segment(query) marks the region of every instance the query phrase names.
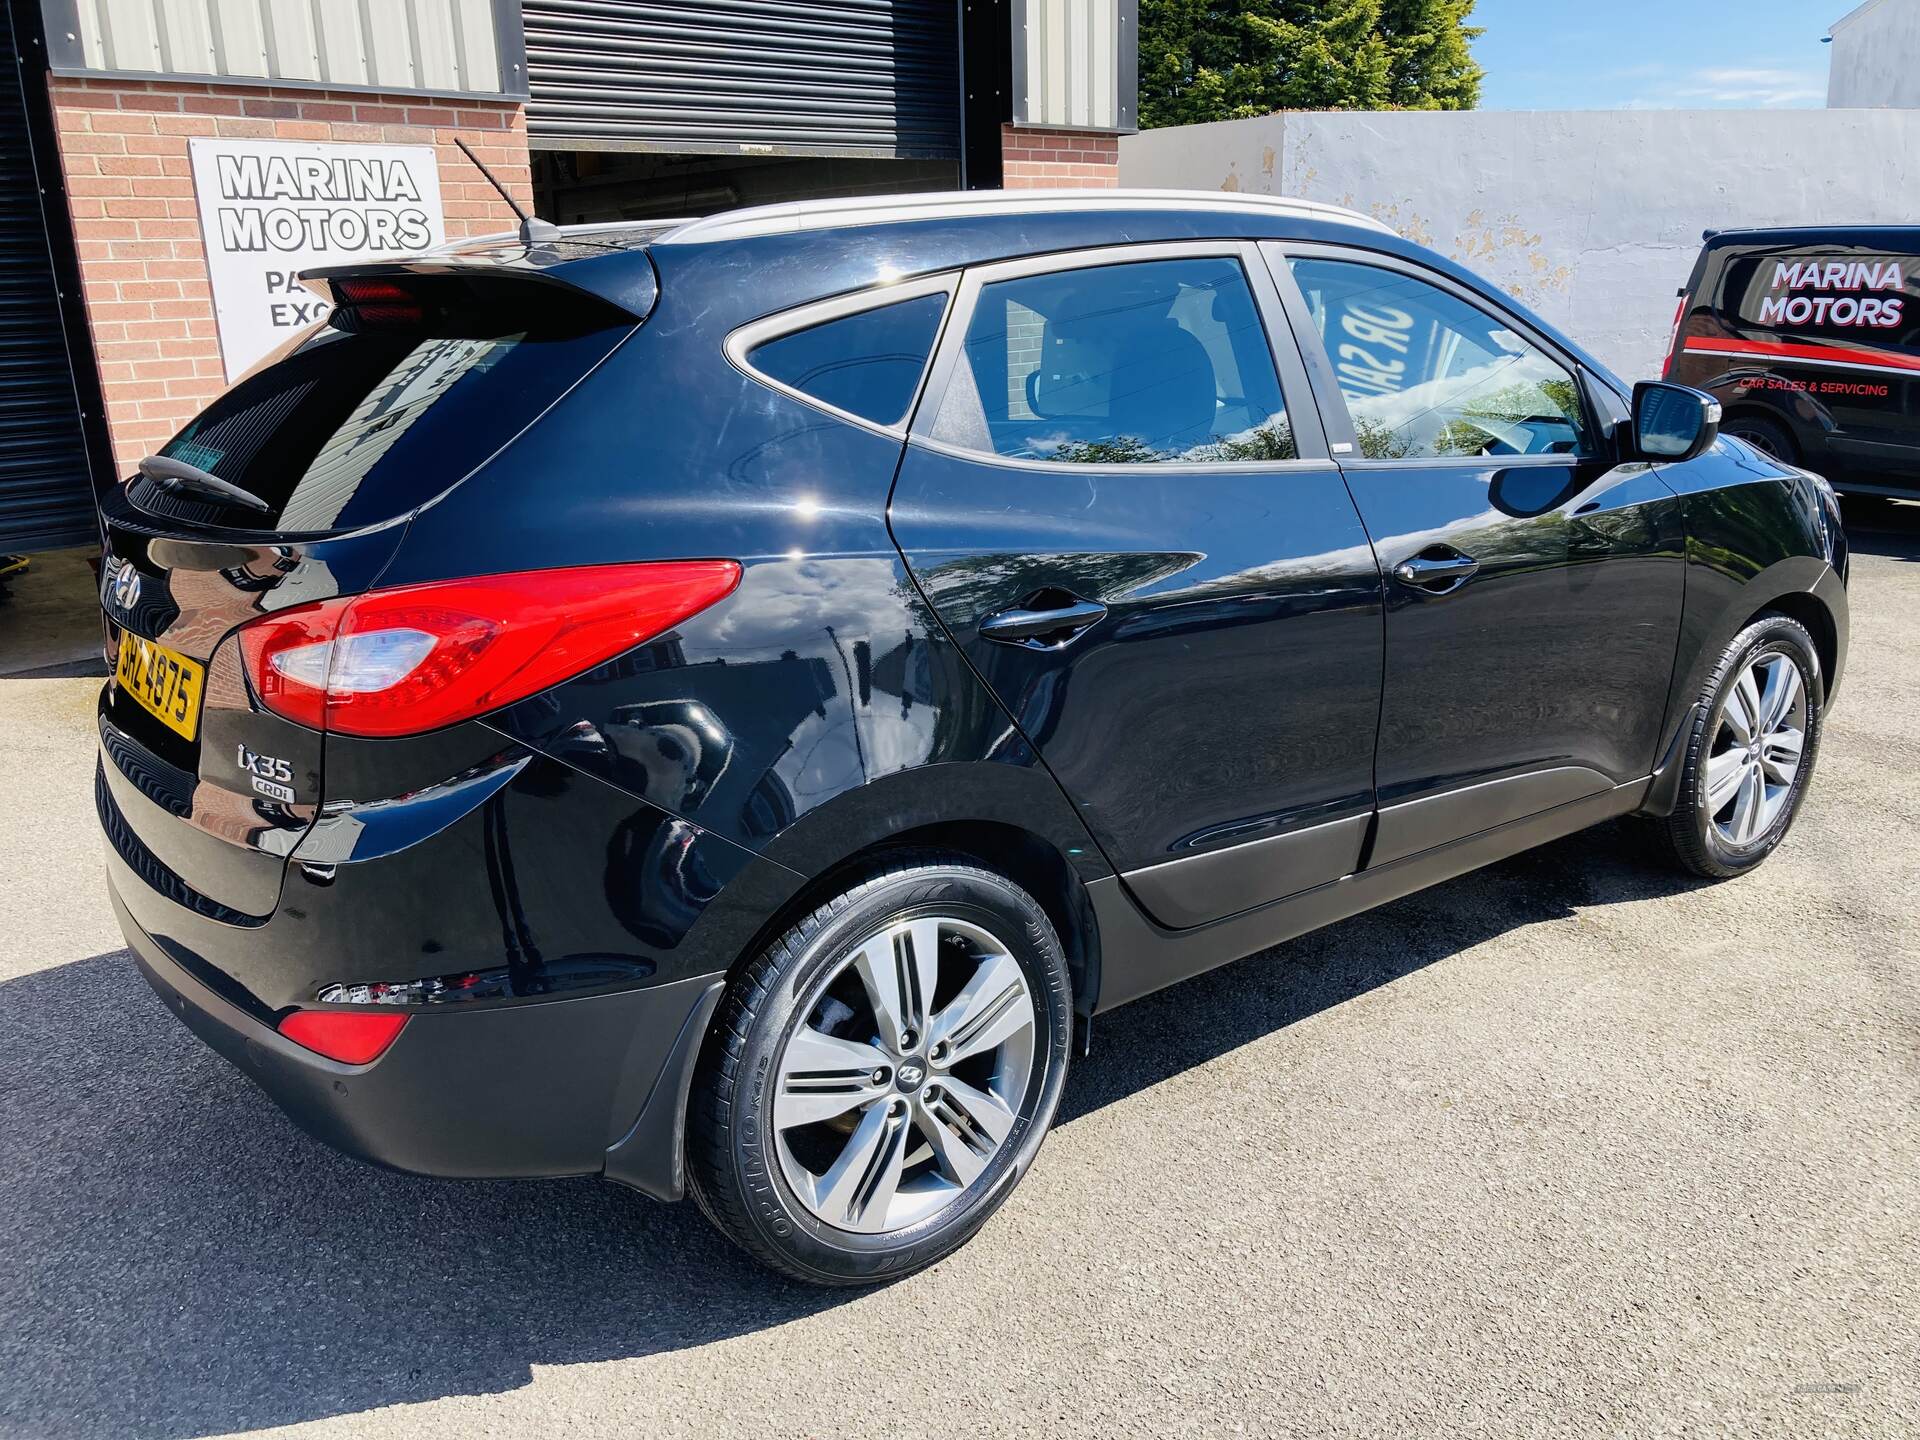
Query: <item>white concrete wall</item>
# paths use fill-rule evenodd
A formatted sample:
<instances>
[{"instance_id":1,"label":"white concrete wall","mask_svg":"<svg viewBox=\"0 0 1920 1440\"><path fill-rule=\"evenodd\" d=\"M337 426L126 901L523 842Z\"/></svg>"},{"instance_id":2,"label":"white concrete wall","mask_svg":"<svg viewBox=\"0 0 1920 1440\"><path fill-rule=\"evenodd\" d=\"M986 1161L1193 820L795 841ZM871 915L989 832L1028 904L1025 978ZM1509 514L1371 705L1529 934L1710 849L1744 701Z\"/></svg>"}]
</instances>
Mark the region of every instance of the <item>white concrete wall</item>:
<instances>
[{"instance_id":1,"label":"white concrete wall","mask_svg":"<svg viewBox=\"0 0 1920 1440\"><path fill-rule=\"evenodd\" d=\"M1878 0L1858 7L1832 27L1828 104L1829 108L1920 107L1920 0Z\"/></svg>"},{"instance_id":2,"label":"white concrete wall","mask_svg":"<svg viewBox=\"0 0 1920 1440\"><path fill-rule=\"evenodd\" d=\"M1920 111L1313 112L1143 132L1120 141L1120 184L1283 194L1343 204L1376 216L1408 238L1444 253L1518 296L1629 379L1651 377L1662 359L1679 286L1687 280L1705 228L1821 223L1920 223Z\"/></svg>"}]
</instances>

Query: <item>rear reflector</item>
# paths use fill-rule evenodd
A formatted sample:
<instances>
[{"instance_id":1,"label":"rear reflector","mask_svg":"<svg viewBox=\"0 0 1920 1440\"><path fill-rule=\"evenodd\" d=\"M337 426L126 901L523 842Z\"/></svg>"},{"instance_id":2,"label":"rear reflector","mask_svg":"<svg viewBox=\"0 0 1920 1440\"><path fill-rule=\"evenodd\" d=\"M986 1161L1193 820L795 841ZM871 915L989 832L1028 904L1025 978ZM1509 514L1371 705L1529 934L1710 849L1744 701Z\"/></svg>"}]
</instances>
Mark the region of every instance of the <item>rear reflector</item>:
<instances>
[{"instance_id":1,"label":"rear reflector","mask_svg":"<svg viewBox=\"0 0 1920 1440\"><path fill-rule=\"evenodd\" d=\"M409 1020L410 1016L389 1012L309 1011L294 1011L280 1022L279 1031L286 1038L327 1058L346 1064L366 1064L376 1059L392 1044Z\"/></svg>"},{"instance_id":2,"label":"rear reflector","mask_svg":"<svg viewBox=\"0 0 1920 1440\"><path fill-rule=\"evenodd\" d=\"M731 559L596 566L508 574L393 588L294 608L251 622L238 632L246 669L261 704L275 713L311 728L364 737L417 735L497 710L569 680L661 634L728 595L738 583L742 568Z\"/></svg>"}]
</instances>

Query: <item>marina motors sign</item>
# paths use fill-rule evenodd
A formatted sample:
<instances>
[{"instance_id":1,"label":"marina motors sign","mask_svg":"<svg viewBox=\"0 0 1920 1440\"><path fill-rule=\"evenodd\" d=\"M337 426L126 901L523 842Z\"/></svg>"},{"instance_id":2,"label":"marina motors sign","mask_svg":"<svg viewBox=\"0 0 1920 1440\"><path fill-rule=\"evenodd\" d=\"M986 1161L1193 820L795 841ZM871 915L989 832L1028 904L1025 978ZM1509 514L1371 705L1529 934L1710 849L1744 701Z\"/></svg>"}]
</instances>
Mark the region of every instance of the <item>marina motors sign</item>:
<instances>
[{"instance_id":1,"label":"marina motors sign","mask_svg":"<svg viewBox=\"0 0 1920 1440\"><path fill-rule=\"evenodd\" d=\"M190 141L191 163L226 376L232 381L289 338L324 318L329 306L298 282L300 271L320 266L391 258L435 248L445 240L436 156L432 147L196 138Z\"/></svg>"},{"instance_id":2,"label":"marina motors sign","mask_svg":"<svg viewBox=\"0 0 1920 1440\"><path fill-rule=\"evenodd\" d=\"M1902 261L1894 258L1846 261L1814 259L1774 261L1770 280L1758 301L1757 322L1775 328L1815 326L1898 328L1904 324L1906 275Z\"/></svg>"}]
</instances>

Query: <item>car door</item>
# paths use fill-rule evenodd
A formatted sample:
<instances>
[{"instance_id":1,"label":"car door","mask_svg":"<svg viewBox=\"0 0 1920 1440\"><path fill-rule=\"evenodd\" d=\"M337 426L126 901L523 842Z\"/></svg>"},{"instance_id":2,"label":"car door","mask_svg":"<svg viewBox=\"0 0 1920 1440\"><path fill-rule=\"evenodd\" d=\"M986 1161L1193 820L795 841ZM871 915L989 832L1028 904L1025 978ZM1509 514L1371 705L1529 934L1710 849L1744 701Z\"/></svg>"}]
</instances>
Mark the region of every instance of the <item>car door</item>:
<instances>
[{"instance_id":1,"label":"car door","mask_svg":"<svg viewBox=\"0 0 1920 1440\"><path fill-rule=\"evenodd\" d=\"M966 274L896 479L890 522L916 583L1019 727L1008 742L1034 745L1136 897L1165 926L1187 927L1337 878L1355 869L1373 807L1373 752L1380 694L1382 582L1363 527L1326 445L1274 285L1252 244L1221 242L1116 247L989 266Z\"/></svg>"},{"instance_id":2,"label":"car door","mask_svg":"<svg viewBox=\"0 0 1920 1440\"><path fill-rule=\"evenodd\" d=\"M1611 430L1622 402L1530 326L1436 271L1369 252L1331 246L1269 245L1266 250L1305 347L1327 429L1386 576L1385 675L1376 769L1380 814L1369 863L1379 865L1648 776L1654 764L1681 616L1684 530L1681 503L1650 465L1614 463Z\"/></svg>"}]
</instances>

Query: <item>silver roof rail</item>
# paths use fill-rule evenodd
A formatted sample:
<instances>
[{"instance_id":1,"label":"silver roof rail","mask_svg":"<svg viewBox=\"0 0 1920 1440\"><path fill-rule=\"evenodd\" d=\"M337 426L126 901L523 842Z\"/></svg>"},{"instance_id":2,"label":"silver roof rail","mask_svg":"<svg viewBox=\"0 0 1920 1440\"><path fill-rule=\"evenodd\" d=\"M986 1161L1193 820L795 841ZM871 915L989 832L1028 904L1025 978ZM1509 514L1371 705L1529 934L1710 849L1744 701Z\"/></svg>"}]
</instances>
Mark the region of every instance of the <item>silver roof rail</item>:
<instances>
[{"instance_id":1,"label":"silver roof rail","mask_svg":"<svg viewBox=\"0 0 1920 1440\"><path fill-rule=\"evenodd\" d=\"M1341 222L1391 234L1391 228L1375 218L1345 207L1288 197L1226 192L1156 189L1036 190L939 192L786 202L731 211L682 224L653 241L660 245L694 244L839 227L955 217L1031 214L1057 210L1147 209L1213 213L1276 214Z\"/></svg>"}]
</instances>

